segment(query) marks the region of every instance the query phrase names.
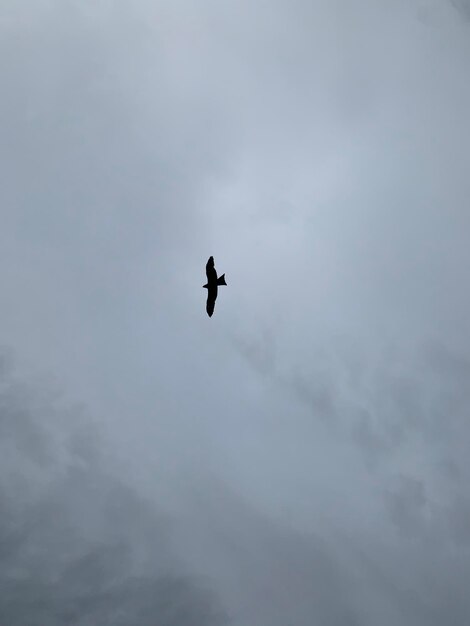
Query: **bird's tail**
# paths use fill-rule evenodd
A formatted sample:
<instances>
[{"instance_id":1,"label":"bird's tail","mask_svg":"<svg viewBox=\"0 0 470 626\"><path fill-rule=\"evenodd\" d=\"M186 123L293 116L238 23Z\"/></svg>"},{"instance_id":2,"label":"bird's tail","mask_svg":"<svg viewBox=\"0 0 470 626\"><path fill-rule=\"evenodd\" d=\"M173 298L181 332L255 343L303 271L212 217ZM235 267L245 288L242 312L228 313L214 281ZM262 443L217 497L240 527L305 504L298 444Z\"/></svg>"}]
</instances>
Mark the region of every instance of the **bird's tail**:
<instances>
[{"instance_id":1,"label":"bird's tail","mask_svg":"<svg viewBox=\"0 0 470 626\"><path fill-rule=\"evenodd\" d=\"M224 274L219 277L218 276L217 283L219 285L225 285L226 287L227 283L225 281L225 272Z\"/></svg>"}]
</instances>

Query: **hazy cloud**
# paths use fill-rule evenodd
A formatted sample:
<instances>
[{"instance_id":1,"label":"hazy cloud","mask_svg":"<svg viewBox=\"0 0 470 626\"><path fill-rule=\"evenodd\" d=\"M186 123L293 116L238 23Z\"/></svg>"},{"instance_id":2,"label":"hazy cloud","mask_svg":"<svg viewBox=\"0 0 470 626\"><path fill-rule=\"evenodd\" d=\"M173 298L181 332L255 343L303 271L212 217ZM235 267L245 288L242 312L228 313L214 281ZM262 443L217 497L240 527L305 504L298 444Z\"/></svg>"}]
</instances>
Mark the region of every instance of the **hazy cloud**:
<instances>
[{"instance_id":1,"label":"hazy cloud","mask_svg":"<svg viewBox=\"0 0 470 626\"><path fill-rule=\"evenodd\" d=\"M12 348L0 362L0 507L1 608L8 624L53 623L220 623L219 610L236 626L286 624L436 625L468 623L468 538L470 319L467 283L470 260L469 178L470 42L464 4L438 1L278 2L148 1L5 0L0 11L0 189L0 343ZM226 273L228 286L210 321L204 311L204 265L211 254Z\"/></svg>"},{"instance_id":2,"label":"hazy cloud","mask_svg":"<svg viewBox=\"0 0 470 626\"><path fill-rule=\"evenodd\" d=\"M51 442L46 454L44 445L57 408L54 404L44 405L41 411L34 407L35 394L24 384L13 391L10 374L3 371L1 397L2 445L5 451L18 450L13 463L6 453L2 455L2 490L0 494L1 525L0 530L0 621L13 625L56 624L163 624L167 625L200 624L220 624L223 616L212 594L205 589L201 581L187 575L171 547L172 538L167 520L133 491L104 469L99 454L87 454L82 430L92 428L78 413L69 413L74 420L81 423L80 447L66 445L60 453ZM32 489L32 474L42 473L42 482ZM96 433L90 432L90 445L95 446ZM23 483L28 487L26 498Z\"/></svg>"},{"instance_id":3,"label":"hazy cloud","mask_svg":"<svg viewBox=\"0 0 470 626\"><path fill-rule=\"evenodd\" d=\"M451 0L452 5L467 19L470 19L470 3L466 0Z\"/></svg>"}]
</instances>

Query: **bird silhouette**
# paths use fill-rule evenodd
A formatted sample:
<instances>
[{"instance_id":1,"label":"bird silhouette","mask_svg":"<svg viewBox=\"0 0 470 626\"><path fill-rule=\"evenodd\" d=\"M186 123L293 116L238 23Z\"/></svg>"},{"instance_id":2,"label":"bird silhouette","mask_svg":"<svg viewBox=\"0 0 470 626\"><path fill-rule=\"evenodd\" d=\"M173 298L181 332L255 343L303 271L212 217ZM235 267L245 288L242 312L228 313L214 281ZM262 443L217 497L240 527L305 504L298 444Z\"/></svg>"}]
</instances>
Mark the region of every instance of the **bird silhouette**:
<instances>
[{"instance_id":1,"label":"bird silhouette","mask_svg":"<svg viewBox=\"0 0 470 626\"><path fill-rule=\"evenodd\" d=\"M202 287L208 290L206 306L206 310L209 317L211 317L214 311L215 303L218 293L218 285L228 285L225 281L225 273L218 278L214 265L214 259L211 255L206 265L206 269L207 283Z\"/></svg>"}]
</instances>

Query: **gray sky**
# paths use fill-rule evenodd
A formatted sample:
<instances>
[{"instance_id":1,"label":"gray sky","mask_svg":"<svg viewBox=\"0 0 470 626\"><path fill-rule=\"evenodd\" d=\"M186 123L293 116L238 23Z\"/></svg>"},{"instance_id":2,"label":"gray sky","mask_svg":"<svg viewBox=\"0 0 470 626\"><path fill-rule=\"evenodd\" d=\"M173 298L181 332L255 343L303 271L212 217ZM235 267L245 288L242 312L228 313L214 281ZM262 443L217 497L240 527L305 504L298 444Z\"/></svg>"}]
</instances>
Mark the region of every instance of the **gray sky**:
<instances>
[{"instance_id":1,"label":"gray sky","mask_svg":"<svg viewBox=\"0 0 470 626\"><path fill-rule=\"evenodd\" d=\"M470 460L470 303L467 286L470 260L470 119L470 5L467 0L272 2L3 0L0 9L0 212L0 344L0 622L13 626L117 625L356 626L467 626L470 618ZM211 254L227 280L211 320L205 314L204 265Z\"/></svg>"}]
</instances>

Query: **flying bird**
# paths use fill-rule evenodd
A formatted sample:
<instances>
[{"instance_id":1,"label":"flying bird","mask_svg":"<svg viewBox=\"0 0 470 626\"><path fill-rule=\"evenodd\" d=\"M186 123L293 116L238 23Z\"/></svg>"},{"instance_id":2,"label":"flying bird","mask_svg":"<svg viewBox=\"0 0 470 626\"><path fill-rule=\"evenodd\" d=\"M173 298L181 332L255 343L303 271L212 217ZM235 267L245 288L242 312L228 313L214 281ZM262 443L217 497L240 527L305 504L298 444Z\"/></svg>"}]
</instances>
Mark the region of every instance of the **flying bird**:
<instances>
[{"instance_id":1,"label":"flying bird","mask_svg":"<svg viewBox=\"0 0 470 626\"><path fill-rule=\"evenodd\" d=\"M206 269L207 283L202 287L208 289L206 307L207 314L211 317L214 311L215 303L218 293L218 285L227 285L225 281L225 273L218 278L214 265L214 259L211 255L206 265Z\"/></svg>"}]
</instances>

